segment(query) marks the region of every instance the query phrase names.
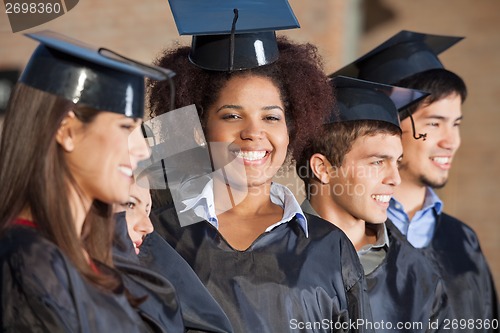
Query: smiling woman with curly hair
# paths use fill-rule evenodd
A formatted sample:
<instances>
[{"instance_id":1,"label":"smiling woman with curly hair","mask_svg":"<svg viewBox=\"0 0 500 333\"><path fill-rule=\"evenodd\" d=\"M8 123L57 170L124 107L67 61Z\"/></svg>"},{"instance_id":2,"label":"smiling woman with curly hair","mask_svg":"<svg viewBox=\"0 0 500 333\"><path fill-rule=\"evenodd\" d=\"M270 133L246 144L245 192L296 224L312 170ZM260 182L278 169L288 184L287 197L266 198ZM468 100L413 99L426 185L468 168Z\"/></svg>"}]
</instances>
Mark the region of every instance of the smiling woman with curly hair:
<instances>
[{"instance_id":1,"label":"smiling woman with curly hair","mask_svg":"<svg viewBox=\"0 0 500 333\"><path fill-rule=\"evenodd\" d=\"M320 57L315 46L311 44L294 44L284 37L279 37L278 42L280 55L279 59L270 66L263 66L241 71L225 72L205 70L193 65L188 58L191 48L187 46L171 50L164 50L162 55L158 58L155 64L162 67L168 66L175 67L177 74L174 78L175 88L175 107L170 107L170 87L168 83L152 81L149 84L149 104L151 111L151 116L157 116L173 109L193 104L197 107L202 124L206 125L208 109L217 99L222 89L231 78L239 76L248 76L252 75L267 78L273 82L278 88L285 107L286 117L290 139L290 151L299 151L312 134L321 127L321 119L327 115L332 105L332 92L327 83L327 79L322 70Z\"/></svg>"},{"instance_id":2,"label":"smiling woman with curly hair","mask_svg":"<svg viewBox=\"0 0 500 333\"><path fill-rule=\"evenodd\" d=\"M185 210L176 212L174 207L153 205L153 214L158 217L153 234L144 241L141 255L144 261L149 263L161 260L161 254L154 250L158 233L184 257L228 315L235 332L289 332L299 330L331 331L333 325L342 325L366 315L362 284L363 274L355 251L347 238L341 231L324 220L305 214L289 189L272 181L278 170L294 152L300 152L310 136L318 130L333 104L332 90L323 71L316 47L310 44L296 44L285 38L277 38L279 57L275 62L247 69L218 71L203 69L190 62L192 49L184 47L164 51L155 64L175 70L175 106L170 105L170 86L159 82L149 84L149 99L152 116L158 116L172 109L195 104L211 154L214 170L226 170L228 177L213 176L200 193L185 201ZM233 160L238 161L241 170L226 168ZM230 202L226 199L229 192L231 198Z\"/></svg>"}]
</instances>

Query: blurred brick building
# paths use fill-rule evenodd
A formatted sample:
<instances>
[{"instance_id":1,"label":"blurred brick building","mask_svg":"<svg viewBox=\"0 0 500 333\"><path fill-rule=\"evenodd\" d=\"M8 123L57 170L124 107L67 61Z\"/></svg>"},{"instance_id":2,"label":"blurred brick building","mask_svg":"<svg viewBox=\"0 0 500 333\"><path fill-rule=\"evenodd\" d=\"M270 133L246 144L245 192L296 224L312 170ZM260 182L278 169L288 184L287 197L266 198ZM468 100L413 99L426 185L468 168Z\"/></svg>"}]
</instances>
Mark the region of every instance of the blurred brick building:
<instances>
[{"instance_id":1,"label":"blurred brick building","mask_svg":"<svg viewBox=\"0 0 500 333\"><path fill-rule=\"evenodd\" d=\"M445 210L466 222L477 232L496 280L496 285L500 287L500 213L500 147L500 111L498 107L500 103L500 0L471 1L467 0L424 0L416 1L382 0L289 0L301 24L301 29L285 32L294 40L315 43L324 59L325 70L328 74L348 63L402 29L431 33L463 36L467 38L443 54L440 58L448 68L462 76L468 85L469 97L464 106L464 121L462 125L462 146L455 160L448 186L439 192L445 203ZM31 30L51 29L95 45L101 45L144 62L151 62L163 47L189 43L189 37L179 38L173 20L167 0L117 0L113 1L81 0L75 8L59 18ZM0 5L0 71L21 70L37 44L18 33L12 34L4 7ZM284 170L278 180L287 184L301 197L300 181L295 178L292 170Z\"/></svg>"}]
</instances>

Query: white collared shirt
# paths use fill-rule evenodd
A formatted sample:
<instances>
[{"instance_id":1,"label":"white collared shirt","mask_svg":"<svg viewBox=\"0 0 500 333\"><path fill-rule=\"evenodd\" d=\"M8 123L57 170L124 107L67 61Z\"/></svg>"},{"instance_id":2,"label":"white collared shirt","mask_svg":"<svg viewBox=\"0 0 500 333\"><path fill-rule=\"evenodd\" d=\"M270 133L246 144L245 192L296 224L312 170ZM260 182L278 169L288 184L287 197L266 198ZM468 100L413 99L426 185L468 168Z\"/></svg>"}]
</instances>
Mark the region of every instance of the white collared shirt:
<instances>
[{"instance_id":1,"label":"white collared shirt","mask_svg":"<svg viewBox=\"0 0 500 333\"><path fill-rule=\"evenodd\" d=\"M308 238L308 229L306 217L299 204L291 191L286 186L272 182L270 190L270 198L273 203L281 207L284 211L283 215L281 220L269 226L265 231L269 232L280 225L290 221L295 217ZM217 216L215 211L215 207L213 189L213 180L210 180L199 195L193 198L188 199L181 201L187 206L179 213L183 213L191 210L199 217L207 221L218 229L219 225Z\"/></svg>"}]
</instances>

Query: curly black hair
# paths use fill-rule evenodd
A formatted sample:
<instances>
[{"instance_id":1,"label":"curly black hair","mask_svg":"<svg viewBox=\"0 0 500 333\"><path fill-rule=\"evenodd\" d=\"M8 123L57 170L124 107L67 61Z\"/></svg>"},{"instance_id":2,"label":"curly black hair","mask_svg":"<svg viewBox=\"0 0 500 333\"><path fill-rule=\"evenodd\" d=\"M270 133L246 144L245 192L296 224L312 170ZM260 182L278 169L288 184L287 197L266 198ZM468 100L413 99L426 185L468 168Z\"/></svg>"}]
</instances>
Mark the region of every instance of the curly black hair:
<instances>
[{"instance_id":1,"label":"curly black hair","mask_svg":"<svg viewBox=\"0 0 500 333\"><path fill-rule=\"evenodd\" d=\"M290 137L290 149L293 154L300 152L310 137L320 129L323 121L328 115L333 106L333 98L332 89L322 68L322 62L316 47L310 43L302 44L293 43L284 37L278 37L278 46L280 53L279 59L271 64L251 69L231 72L220 72L204 70L192 64L188 58L190 47L185 46L164 50L160 56L154 63L159 66L173 70L176 74L174 78L175 90L175 106L170 106L170 85L165 81L148 81L148 98L151 117L157 116L174 109L189 105L195 104L203 126L206 119L205 111L217 100L219 93L230 78L237 76L256 75L268 78L279 88L285 108L285 114Z\"/></svg>"}]
</instances>

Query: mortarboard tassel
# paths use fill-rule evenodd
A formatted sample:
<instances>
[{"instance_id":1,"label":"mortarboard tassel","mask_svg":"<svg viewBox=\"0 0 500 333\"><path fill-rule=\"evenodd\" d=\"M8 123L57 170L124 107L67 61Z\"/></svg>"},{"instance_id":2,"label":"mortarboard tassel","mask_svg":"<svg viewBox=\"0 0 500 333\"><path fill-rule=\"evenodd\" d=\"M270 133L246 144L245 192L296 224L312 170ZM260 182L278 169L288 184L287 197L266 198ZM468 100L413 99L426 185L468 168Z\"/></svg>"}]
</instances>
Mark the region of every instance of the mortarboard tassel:
<instances>
[{"instance_id":1,"label":"mortarboard tassel","mask_svg":"<svg viewBox=\"0 0 500 333\"><path fill-rule=\"evenodd\" d=\"M230 53L229 57L230 61L229 68L229 72L232 72L234 68L234 51L235 47L234 44L236 23L238 19L238 9L236 8L232 11L234 12L234 16L231 29L230 38Z\"/></svg>"}]
</instances>

